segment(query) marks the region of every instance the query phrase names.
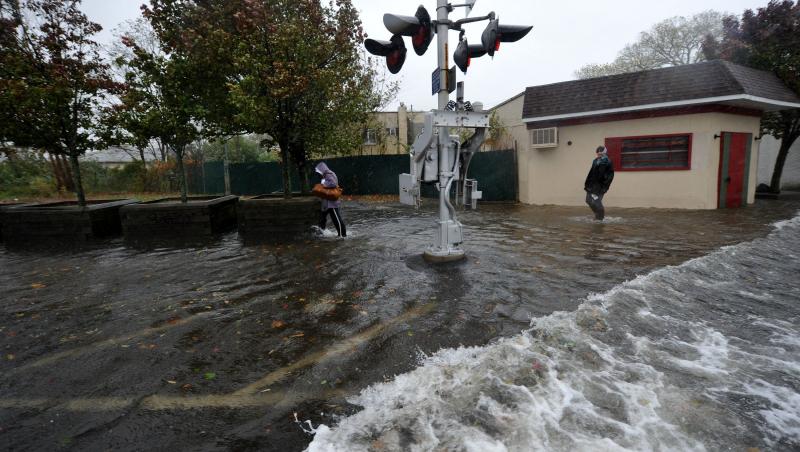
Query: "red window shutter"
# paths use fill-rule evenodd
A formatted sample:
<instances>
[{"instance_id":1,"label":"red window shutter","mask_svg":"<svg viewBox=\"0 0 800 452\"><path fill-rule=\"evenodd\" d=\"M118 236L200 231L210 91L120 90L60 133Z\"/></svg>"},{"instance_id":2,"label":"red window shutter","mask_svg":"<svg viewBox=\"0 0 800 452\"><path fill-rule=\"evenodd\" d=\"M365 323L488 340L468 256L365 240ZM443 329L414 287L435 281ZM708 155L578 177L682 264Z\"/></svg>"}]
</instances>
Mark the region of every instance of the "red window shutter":
<instances>
[{"instance_id":1,"label":"red window shutter","mask_svg":"<svg viewBox=\"0 0 800 452\"><path fill-rule=\"evenodd\" d=\"M608 156L611 160L615 171L620 169L621 162L621 158L622 138L605 138L605 146L608 152Z\"/></svg>"}]
</instances>

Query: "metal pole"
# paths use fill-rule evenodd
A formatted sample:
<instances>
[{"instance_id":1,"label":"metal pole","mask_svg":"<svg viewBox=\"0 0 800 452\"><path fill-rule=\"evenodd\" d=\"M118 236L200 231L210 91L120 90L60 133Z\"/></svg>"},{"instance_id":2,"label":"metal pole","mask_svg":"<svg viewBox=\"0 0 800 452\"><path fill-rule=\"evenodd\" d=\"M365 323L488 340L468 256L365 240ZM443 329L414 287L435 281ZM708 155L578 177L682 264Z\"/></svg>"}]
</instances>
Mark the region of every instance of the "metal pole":
<instances>
[{"instance_id":1,"label":"metal pole","mask_svg":"<svg viewBox=\"0 0 800 452\"><path fill-rule=\"evenodd\" d=\"M438 110L444 111L450 98L447 90L448 48L449 27L447 23L448 13L447 0L437 0L437 19L441 22L437 27L438 57L438 63L440 74L440 89L438 93ZM447 182L445 172L449 170L448 148L449 142L449 127L440 127L438 145L440 196L440 228L445 228L449 215L445 202L446 193L445 188ZM439 235L438 247L443 248L448 244L443 243L447 233L443 229Z\"/></svg>"},{"instance_id":2,"label":"metal pole","mask_svg":"<svg viewBox=\"0 0 800 452\"><path fill-rule=\"evenodd\" d=\"M448 183L453 176L452 167L454 162L450 162L450 143L449 127L443 126L439 128L438 139L439 202L439 216L438 229L433 247L427 250L423 255L426 260L434 262L445 262L458 260L464 257L464 251L450 245L449 235L457 222L452 217L448 207L449 187ZM449 50L448 45L449 24L448 17L449 11L448 0L437 0L437 31L438 65L440 85L438 96L438 111L444 111L449 100L448 83L447 84L449 62L448 57Z\"/></svg>"},{"instance_id":3,"label":"metal pole","mask_svg":"<svg viewBox=\"0 0 800 452\"><path fill-rule=\"evenodd\" d=\"M438 63L440 74L440 89L438 95L438 109L443 110L446 108L449 98L449 94L447 90L446 81L448 65L448 39L449 27L447 23L448 19L448 0L437 0L437 19L439 23L437 27L437 39ZM441 128L447 130L446 126Z\"/></svg>"},{"instance_id":4,"label":"metal pole","mask_svg":"<svg viewBox=\"0 0 800 452\"><path fill-rule=\"evenodd\" d=\"M231 195L230 177L229 170L229 160L228 145L228 141L226 140L223 145L224 147L224 157L223 161L224 167L224 183L225 195Z\"/></svg>"}]
</instances>

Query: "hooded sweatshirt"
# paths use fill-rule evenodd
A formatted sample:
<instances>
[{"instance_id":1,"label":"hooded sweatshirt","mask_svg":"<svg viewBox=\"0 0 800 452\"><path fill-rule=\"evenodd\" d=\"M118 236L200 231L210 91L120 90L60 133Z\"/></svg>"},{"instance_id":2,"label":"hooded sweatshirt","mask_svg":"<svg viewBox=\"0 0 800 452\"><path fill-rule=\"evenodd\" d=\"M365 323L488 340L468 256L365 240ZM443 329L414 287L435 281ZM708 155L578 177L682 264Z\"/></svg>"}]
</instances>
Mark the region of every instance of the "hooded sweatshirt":
<instances>
[{"instance_id":1,"label":"hooded sweatshirt","mask_svg":"<svg viewBox=\"0 0 800 452\"><path fill-rule=\"evenodd\" d=\"M321 184L327 188L333 188L338 186L338 179L335 173L329 169L327 165L323 161L316 165L315 170L322 177ZM324 199L321 199L321 210L326 210L332 208L338 208L342 205L340 200L333 201Z\"/></svg>"}]
</instances>

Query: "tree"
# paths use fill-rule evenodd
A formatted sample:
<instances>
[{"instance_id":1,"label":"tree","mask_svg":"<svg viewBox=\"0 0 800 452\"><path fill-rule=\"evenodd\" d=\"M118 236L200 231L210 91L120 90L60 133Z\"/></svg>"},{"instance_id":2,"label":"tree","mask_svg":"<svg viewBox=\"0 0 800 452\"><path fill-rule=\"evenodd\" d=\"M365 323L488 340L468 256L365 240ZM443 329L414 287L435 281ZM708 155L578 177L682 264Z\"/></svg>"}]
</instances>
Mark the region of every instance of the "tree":
<instances>
[{"instance_id":1,"label":"tree","mask_svg":"<svg viewBox=\"0 0 800 452\"><path fill-rule=\"evenodd\" d=\"M203 156L207 161L224 161L225 148L226 144L228 148L228 161L231 163L241 163L270 161L270 156L268 151L263 149L260 145L261 140L250 136L235 136L226 143L221 140L213 140L202 143L201 148Z\"/></svg>"},{"instance_id":2,"label":"tree","mask_svg":"<svg viewBox=\"0 0 800 452\"><path fill-rule=\"evenodd\" d=\"M489 120L489 125L485 142L492 149L507 149L513 147L509 142L511 138L509 135L507 126L503 122L496 110L491 113Z\"/></svg>"},{"instance_id":3,"label":"tree","mask_svg":"<svg viewBox=\"0 0 800 452\"><path fill-rule=\"evenodd\" d=\"M138 147L143 148L153 140L157 140L175 153L177 171L181 188L181 201L185 203L188 199L186 175L184 165L184 157L187 147L202 135L197 120L198 112L191 89L192 63L180 55L152 51L139 46L136 42L128 38L123 38L123 43L132 50L128 60L121 56L116 63L126 68L125 77L125 87L120 96L121 104L112 107L109 114L110 122L119 126L127 136L128 141Z\"/></svg>"},{"instance_id":4,"label":"tree","mask_svg":"<svg viewBox=\"0 0 800 452\"><path fill-rule=\"evenodd\" d=\"M102 29L99 25L90 21L79 9L80 0L0 0L0 14L2 30L0 40L0 55L3 69L0 75L0 99L4 105L2 113L2 142L13 142L15 146L29 146L43 149L54 155L64 155L69 158L75 191L80 205L86 204L78 161L79 156L95 146L99 110L109 94L117 88L99 54L99 45L90 38Z\"/></svg>"},{"instance_id":5,"label":"tree","mask_svg":"<svg viewBox=\"0 0 800 452\"><path fill-rule=\"evenodd\" d=\"M766 7L760 8L755 12L749 9L743 13L741 20L731 17L725 18L723 35L721 39L708 38L704 43L704 52L708 58L721 58L740 64L775 73L791 90L800 95L800 2L771 0ZM790 148L800 135L800 111L795 109L769 113L762 118L761 127L763 133L767 133L781 140L778 154L770 183L770 190L775 193L779 193L783 168Z\"/></svg>"},{"instance_id":6,"label":"tree","mask_svg":"<svg viewBox=\"0 0 800 452\"><path fill-rule=\"evenodd\" d=\"M679 16L667 19L654 25L649 31L640 33L639 40L635 43L626 45L612 63L586 65L574 72L577 78L582 79L673 66L696 63L705 60L705 55L702 51L702 45L706 36L720 37L722 33L723 14L710 10L695 15L690 18Z\"/></svg>"},{"instance_id":7,"label":"tree","mask_svg":"<svg viewBox=\"0 0 800 452\"><path fill-rule=\"evenodd\" d=\"M118 146L133 158L136 153L145 168L147 164L146 153L156 158L166 162L167 151L159 138L154 138L146 126L146 122L142 115L146 113L140 109L131 108L127 105L116 104L104 110L102 118L103 131L101 135L106 145ZM142 74L129 64L137 57L135 49L140 49L146 54L163 56L158 37L144 18L139 18L125 22L113 32L116 39L108 48L108 55L115 78L123 87L129 87L125 80L129 77L135 78ZM157 97L159 86L144 84L141 79L134 82L135 89L148 90L151 97Z\"/></svg>"},{"instance_id":8,"label":"tree","mask_svg":"<svg viewBox=\"0 0 800 452\"><path fill-rule=\"evenodd\" d=\"M12 146L15 142L23 141L21 135L29 129L20 126L22 122L30 119L22 116L23 110L18 102L25 98L23 94L27 84L21 74L32 70L32 62L22 51L18 29L21 25L22 16L17 2L9 0L0 0L0 151L13 158L14 150Z\"/></svg>"},{"instance_id":9,"label":"tree","mask_svg":"<svg viewBox=\"0 0 800 452\"><path fill-rule=\"evenodd\" d=\"M195 119L202 127L202 138L224 143L247 132L246 128L240 123L240 112L232 100L230 87L239 77L234 71L232 59L235 12L241 11L242 0L222 1L197 1L153 0L150 7L143 7L144 15L158 38L162 51L182 60L188 77L183 81L195 107ZM197 156L203 157L203 147L199 145L193 148ZM228 192L228 163L226 159L225 163L226 193Z\"/></svg>"},{"instance_id":10,"label":"tree","mask_svg":"<svg viewBox=\"0 0 800 452\"><path fill-rule=\"evenodd\" d=\"M202 80L214 83L203 83L195 89L204 108L204 125L221 130L243 129L248 132L269 136L278 147L283 168L284 195L290 197L289 175L292 164L297 168L307 189L308 160L312 155L355 148L360 138L360 127L369 112L377 107L383 93L378 91L374 70L360 49L364 36L357 13L350 0L338 0L324 7L319 0L203 0L153 0L146 14L155 29L170 46L187 55L199 66L212 61Z\"/></svg>"},{"instance_id":11,"label":"tree","mask_svg":"<svg viewBox=\"0 0 800 452\"><path fill-rule=\"evenodd\" d=\"M379 105L379 95L374 91L373 72L366 64L361 47L364 38L357 12L349 0L339 1L336 6L323 7L318 0L282 0L273 2L260 2L237 22L237 43L234 64L243 79L233 87L233 98L245 117L254 119L248 124L253 131L268 134L274 138L280 149L284 166L284 194L289 195L288 161L292 160L299 173L303 191L308 191L308 162L311 156L346 149L355 149L361 138L358 126ZM282 21L275 23L274 17L283 17ZM265 110L259 107L263 103L270 106Z\"/></svg>"}]
</instances>

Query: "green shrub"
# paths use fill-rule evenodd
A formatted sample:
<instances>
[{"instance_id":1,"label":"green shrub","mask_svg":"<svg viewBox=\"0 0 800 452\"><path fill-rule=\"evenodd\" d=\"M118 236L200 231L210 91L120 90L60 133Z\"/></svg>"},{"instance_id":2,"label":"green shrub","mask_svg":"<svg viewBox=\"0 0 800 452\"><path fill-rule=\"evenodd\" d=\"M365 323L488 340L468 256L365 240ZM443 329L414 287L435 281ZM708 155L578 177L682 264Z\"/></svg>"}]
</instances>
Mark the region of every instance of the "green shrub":
<instances>
[{"instance_id":1,"label":"green shrub","mask_svg":"<svg viewBox=\"0 0 800 452\"><path fill-rule=\"evenodd\" d=\"M27 193L24 193L37 197L51 197L56 194L56 188L53 179L41 176L35 176L29 181Z\"/></svg>"},{"instance_id":2,"label":"green shrub","mask_svg":"<svg viewBox=\"0 0 800 452\"><path fill-rule=\"evenodd\" d=\"M267 149L261 146L260 141L257 136L236 136L227 139L228 151L228 159L229 163L240 163L255 162L272 161L276 160L276 156ZM223 140L213 140L202 144L202 151L205 161L223 161L225 154Z\"/></svg>"},{"instance_id":3,"label":"green shrub","mask_svg":"<svg viewBox=\"0 0 800 452\"><path fill-rule=\"evenodd\" d=\"M112 168L108 171L108 179L106 191L113 192L139 192L144 191L144 179L146 172L145 168L142 162L131 162L120 167Z\"/></svg>"},{"instance_id":4,"label":"green shrub","mask_svg":"<svg viewBox=\"0 0 800 452\"><path fill-rule=\"evenodd\" d=\"M80 162L80 168L82 183L86 192L88 193L107 192L108 180L109 178L108 169L104 167L98 162L89 160L85 160Z\"/></svg>"},{"instance_id":5,"label":"green shrub","mask_svg":"<svg viewBox=\"0 0 800 452\"><path fill-rule=\"evenodd\" d=\"M115 167L111 168L105 167L97 162L88 161L81 164L81 170L85 187L87 192L98 193L137 192L149 191L147 172L143 163L139 161L128 163L120 167Z\"/></svg>"},{"instance_id":6,"label":"green shrub","mask_svg":"<svg viewBox=\"0 0 800 452\"><path fill-rule=\"evenodd\" d=\"M41 154L37 152L20 151L0 163L0 192L4 193L9 196L46 196L55 192L55 184L51 167Z\"/></svg>"},{"instance_id":7,"label":"green shrub","mask_svg":"<svg viewBox=\"0 0 800 452\"><path fill-rule=\"evenodd\" d=\"M140 161L131 162L119 167L113 168L106 167L98 162L90 160L81 160L80 167L82 182L86 193L94 194L102 193L138 192L173 193L180 189L174 161L162 162L151 162L146 166ZM52 165L37 151L19 151L10 158L0 161L0 198L34 198L51 197L58 194ZM186 164L189 182L192 183L192 162L187 160Z\"/></svg>"}]
</instances>

